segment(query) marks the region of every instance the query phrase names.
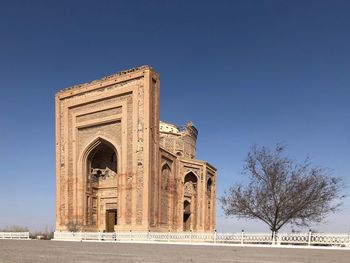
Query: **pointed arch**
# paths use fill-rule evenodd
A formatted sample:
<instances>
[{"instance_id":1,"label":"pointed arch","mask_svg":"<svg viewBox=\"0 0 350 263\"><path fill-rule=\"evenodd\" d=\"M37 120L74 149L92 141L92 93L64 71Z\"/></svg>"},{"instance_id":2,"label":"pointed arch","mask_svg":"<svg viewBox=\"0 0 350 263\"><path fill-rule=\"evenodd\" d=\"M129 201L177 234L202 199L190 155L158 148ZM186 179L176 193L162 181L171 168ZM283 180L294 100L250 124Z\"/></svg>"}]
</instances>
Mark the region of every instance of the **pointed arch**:
<instances>
[{"instance_id":1,"label":"pointed arch","mask_svg":"<svg viewBox=\"0 0 350 263\"><path fill-rule=\"evenodd\" d=\"M99 188L99 183L100 179L112 178L109 180L117 180L116 176L121 170L121 152L119 146L104 136L98 136L88 142L81 152L78 160L79 166L78 168L80 172L78 178L79 184L83 185L79 194L83 196L82 200L84 200L81 205L81 212L83 216L84 225L93 227L95 229L104 224L104 214L100 214L100 210L97 209L97 201L98 197L97 192ZM116 207L112 208L116 211ZM107 228L107 221L106 226Z\"/></svg>"},{"instance_id":2,"label":"pointed arch","mask_svg":"<svg viewBox=\"0 0 350 263\"><path fill-rule=\"evenodd\" d=\"M89 155L99 144L104 143L112 148L113 148L116 153L118 161L120 159L120 155L121 151L120 152L120 147L114 143L113 143L107 138L103 136L97 136L87 144L87 145L81 153L79 159L80 163L81 162L87 161L86 160Z\"/></svg>"},{"instance_id":3,"label":"pointed arch","mask_svg":"<svg viewBox=\"0 0 350 263\"><path fill-rule=\"evenodd\" d=\"M196 191L197 187L198 178L196 174L193 172L191 171L189 172L185 175L184 180L185 189L190 187L191 184L193 187L193 191ZM190 190L192 189L187 189Z\"/></svg>"},{"instance_id":4,"label":"pointed arch","mask_svg":"<svg viewBox=\"0 0 350 263\"><path fill-rule=\"evenodd\" d=\"M183 181L184 179L184 197L184 201L183 206L184 204L183 221L183 231L196 230L197 215L198 203L198 176L191 170L185 174Z\"/></svg>"}]
</instances>

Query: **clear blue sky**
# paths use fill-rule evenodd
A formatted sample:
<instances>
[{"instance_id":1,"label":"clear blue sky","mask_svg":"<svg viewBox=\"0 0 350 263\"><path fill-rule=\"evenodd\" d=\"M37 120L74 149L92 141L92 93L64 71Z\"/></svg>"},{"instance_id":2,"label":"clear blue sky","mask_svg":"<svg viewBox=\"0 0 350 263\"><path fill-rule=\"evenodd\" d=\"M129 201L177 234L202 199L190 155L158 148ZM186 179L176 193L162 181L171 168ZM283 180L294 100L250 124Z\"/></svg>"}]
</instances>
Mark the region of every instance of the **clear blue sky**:
<instances>
[{"instance_id":1,"label":"clear blue sky","mask_svg":"<svg viewBox=\"0 0 350 263\"><path fill-rule=\"evenodd\" d=\"M57 90L76 84L87 82L121 70L144 64L152 65L161 74L161 119L180 125L191 119L199 129L198 158L208 160L219 169L217 190L219 196L229 184L245 181L241 174L244 158L252 144L272 146L279 141L289 145L288 154L292 159L301 160L309 154L314 163L333 169L335 175L343 177L349 185L350 179L350 16L350 1L324 1L91 1L22 1L8 0L0 3L0 82L1 92L0 115L0 165L0 227L15 224L26 225L34 229L54 225L55 213L54 95ZM266 231L266 227L258 223L225 219L218 208L218 229L222 231L238 231L243 228L249 231ZM328 223L315 228L326 231L350 231L350 211L349 198L342 213L328 219Z\"/></svg>"}]
</instances>

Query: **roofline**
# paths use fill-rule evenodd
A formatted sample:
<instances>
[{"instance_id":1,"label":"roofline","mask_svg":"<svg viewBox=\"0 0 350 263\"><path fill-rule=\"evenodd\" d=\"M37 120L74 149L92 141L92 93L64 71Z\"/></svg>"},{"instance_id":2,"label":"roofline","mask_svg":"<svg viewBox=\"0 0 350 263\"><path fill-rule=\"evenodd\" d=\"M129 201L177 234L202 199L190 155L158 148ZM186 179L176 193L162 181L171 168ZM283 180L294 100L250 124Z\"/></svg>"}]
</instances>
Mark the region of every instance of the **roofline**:
<instances>
[{"instance_id":1,"label":"roofline","mask_svg":"<svg viewBox=\"0 0 350 263\"><path fill-rule=\"evenodd\" d=\"M182 157L178 156L177 156L180 161L183 161L189 163L198 163L203 164L210 168L211 169L216 172L217 170L214 166L209 163L208 162L196 159L192 159L187 157L181 156Z\"/></svg>"},{"instance_id":2,"label":"roofline","mask_svg":"<svg viewBox=\"0 0 350 263\"><path fill-rule=\"evenodd\" d=\"M90 82L71 86L57 91L55 96L61 99L73 96L82 92L88 91L115 84L124 82L141 77L148 71L154 73L159 80L159 74L151 67L147 65L142 65L144 66L136 67L131 69L120 71L111 75L98 79L94 80Z\"/></svg>"}]
</instances>

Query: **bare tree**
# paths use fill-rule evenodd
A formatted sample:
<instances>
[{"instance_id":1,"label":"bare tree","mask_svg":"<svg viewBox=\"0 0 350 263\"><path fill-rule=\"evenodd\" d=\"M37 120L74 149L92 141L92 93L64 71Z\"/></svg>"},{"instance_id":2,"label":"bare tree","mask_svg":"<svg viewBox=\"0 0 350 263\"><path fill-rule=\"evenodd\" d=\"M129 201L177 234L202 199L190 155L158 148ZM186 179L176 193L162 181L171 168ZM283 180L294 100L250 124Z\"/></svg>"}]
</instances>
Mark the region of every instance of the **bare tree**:
<instances>
[{"instance_id":1,"label":"bare tree","mask_svg":"<svg viewBox=\"0 0 350 263\"><path fill-rule=\"evenodd\" d=\"M268 225L271 231L276 232L280 230L282 226L290 223L300 226L308 226L313 222L322 222L327 215L336 211L341 204L343 185L341 179L330 176L329 170L321 167L316 167L312 166L308 158L302 164L296 164L290 159L282 155L286 146L277 145L273 152L265 147L253 146L247 156L244 167L243 174L248 175L250 180L247 186L243 186L238 184L231 187L227 190L223 196L219 198L225 215L230 216L237 216L238 218L257 219L262 221Z\"/></svg>"},{"instance_id":2,"label":"bare tree","mask_svg":"<svg viewBox=\"0 0 350 263\"><path fill-rule=\"evenodd\" d=\"M0 232L29 232L29 231L28 227L21 226L17 225L13 225L11 226L6 226L5 228L1 229L0 228Z\"/></svg>"}]
</instances>

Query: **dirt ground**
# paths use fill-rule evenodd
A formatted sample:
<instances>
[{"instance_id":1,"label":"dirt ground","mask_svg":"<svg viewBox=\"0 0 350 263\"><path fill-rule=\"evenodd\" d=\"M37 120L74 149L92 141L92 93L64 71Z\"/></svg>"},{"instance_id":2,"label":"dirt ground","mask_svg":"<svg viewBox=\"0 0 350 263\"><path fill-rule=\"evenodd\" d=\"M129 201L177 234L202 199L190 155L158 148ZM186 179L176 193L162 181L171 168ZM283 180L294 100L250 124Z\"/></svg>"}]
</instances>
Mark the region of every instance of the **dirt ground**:
<instances>
[{"instance_id":1,"label":"dirt ground","mask_svg":"<svg viewBox=\"0 0 350 263\"><path fill-rule=\"evenodd\" d=\"M102 243L92 242L72 242L24 240L0 240L0 263L39 262L51 263L58 262L101 262L105 263L114 262L174 262L178 263L185 262L209 262L213 263L218 262L261 263L282 263L286 262L301 263L308 263L315 262L319 263L330 262L350 263L350 250L310 249L280 248L234 247L187 245L155 244Z\"/></svg>"}]
</instances>

